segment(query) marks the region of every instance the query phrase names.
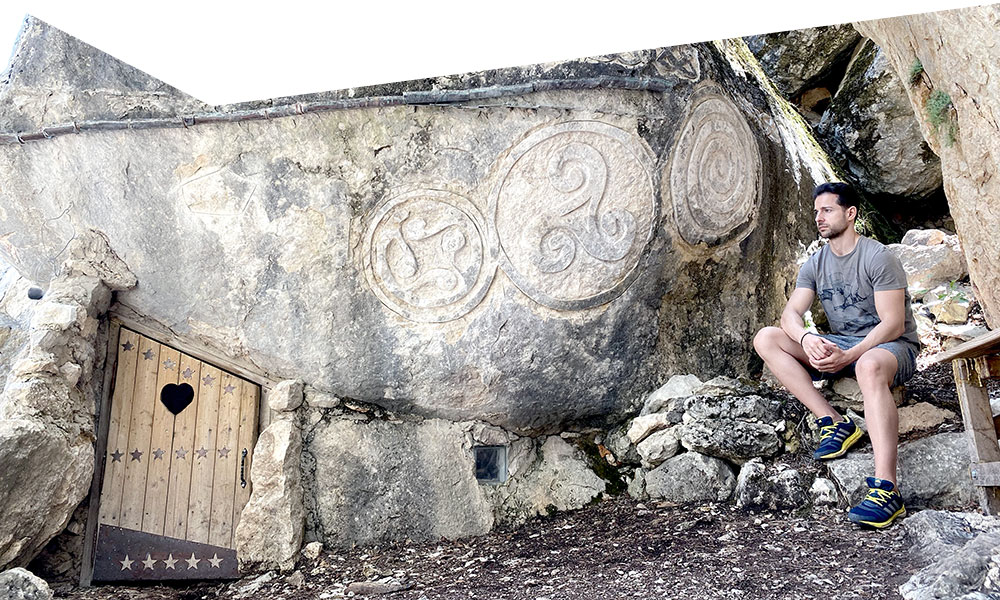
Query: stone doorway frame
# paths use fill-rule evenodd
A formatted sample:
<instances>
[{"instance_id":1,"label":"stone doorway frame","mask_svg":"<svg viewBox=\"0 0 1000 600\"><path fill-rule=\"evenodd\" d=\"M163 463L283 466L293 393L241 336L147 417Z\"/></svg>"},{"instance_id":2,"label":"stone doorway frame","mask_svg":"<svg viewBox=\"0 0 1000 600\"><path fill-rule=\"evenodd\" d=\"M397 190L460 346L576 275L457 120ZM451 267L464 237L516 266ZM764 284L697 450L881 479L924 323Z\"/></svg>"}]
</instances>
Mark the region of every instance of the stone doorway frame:
<instances>
[{"instance_id":1,"label":"stone doorway frame","mask_svg":"<svg viewBox=\"0 0 1000 600\"><path fill-rule=\"evenodd\" d=\"M97 439L95 443L94 475L92 480L85 529L80 580L81 587L91 587L93 575L100 495L104 476L104 457L109 436L111 391L117 365L117 344L122 326L127 328L241 377L260 386L261 391L259 400L257 436L273 421L273 411L269 408L268 401L272 388L278 382L259 370L247 365L222 356L205 348L185 342L167 328L124 315L113 309L108 312L109 321L106 353L99 404L96 412L97 428Z\"/></svg>"}]
</instances>

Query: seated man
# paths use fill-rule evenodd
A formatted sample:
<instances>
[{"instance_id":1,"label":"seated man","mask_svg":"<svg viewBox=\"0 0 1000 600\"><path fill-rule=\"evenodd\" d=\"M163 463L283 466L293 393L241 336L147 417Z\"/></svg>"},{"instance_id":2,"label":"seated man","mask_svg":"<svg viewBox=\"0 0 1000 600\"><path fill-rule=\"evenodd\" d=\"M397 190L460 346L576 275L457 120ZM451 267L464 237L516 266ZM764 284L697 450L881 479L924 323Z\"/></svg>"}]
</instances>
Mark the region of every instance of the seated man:
<instances>
[{"instance_id":1,"label":"seated man","mask_svg":"<svg viewBox=\"0 0 1000 600\"><path fill-rule=\"evenodd\" d=\"M781 314L780 327L765 327L754 338L755 349L778 380L816 416L822 439L813 457L823 460L842 456L863 434L849 418L843 418L813 386L813 379L830 375L855 374L864 398L864 413L875 456L875 476L866 478L869 490L865 499L848 513L852 522L882 528L906 513L897 483L898 415L890 387L902 384L913 375L919 344L910 305L905 273L898 258L882 244L855 232L858 197L847 183L825 183L814 190L815 221L820 235L829 242L802 264L794 290ZM818 293L833 335L815 334L804 329L803 317Z\"/></svg>"}]
</instances>

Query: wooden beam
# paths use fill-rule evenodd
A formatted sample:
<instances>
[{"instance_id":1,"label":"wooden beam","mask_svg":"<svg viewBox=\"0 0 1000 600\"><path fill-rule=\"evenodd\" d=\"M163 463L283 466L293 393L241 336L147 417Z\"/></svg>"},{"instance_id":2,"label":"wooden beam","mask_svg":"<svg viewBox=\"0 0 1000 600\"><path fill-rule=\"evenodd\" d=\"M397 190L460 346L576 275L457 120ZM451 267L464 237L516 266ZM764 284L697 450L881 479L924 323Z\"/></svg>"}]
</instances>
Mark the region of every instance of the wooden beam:
<instances>
[{"instance_id":1,"label":"wooden beam","mask_svg":"<svg viewBox=\"0 0 1000 600\"><path fill-rule=\"evenodd\" d=\"M998 329L963 343L948 351L940 354L934 359L933 363L941 363L960 358L974 358L991 354L996 354L1000 353L1000 329Z\"/></svg>"},{"instance_id":2,"label":"wooden beam","mask_svg":"<svg viewBox=\"0 0 1000 600\"><path fill-rule=\"evenodd\" d=\"M972 464L1000 462L1000 447L998 443L987 392L976 370L974 361L960 358L952 361L953 371L970 452ZM976 491L982 510L988 515L1000 515L1000 487L979 487L977 484Z\"/></svg>"},{"instance_id":3,"label":"wooden beam","mask_svg":"<svg viewBox=\"0 0 1000 600\"><path fill-rule=\"evenodd\" d=\"M993 486L1000 486L1000 462L990 462L988 463L973 463L970 467L970 474L974 485L982 487Z\"/></svg>"},{"instance_id":4,"label":"wooden beam","mask_svg":"<svg viewBox=\"0 0 1000 600\"><path fill-rule=\"evenodd\" d=\"M100 496L105 464L104 460L110 424L110 393L114 383L114 377L118 359L118 347L120 324L112 320L109 325L101 398L96 417L97 427L97 439L95 445L95 455L94 474L89 499L82 558L80 581L81 587L90 587L92 581Z\"/></svg>"}]
</instances>

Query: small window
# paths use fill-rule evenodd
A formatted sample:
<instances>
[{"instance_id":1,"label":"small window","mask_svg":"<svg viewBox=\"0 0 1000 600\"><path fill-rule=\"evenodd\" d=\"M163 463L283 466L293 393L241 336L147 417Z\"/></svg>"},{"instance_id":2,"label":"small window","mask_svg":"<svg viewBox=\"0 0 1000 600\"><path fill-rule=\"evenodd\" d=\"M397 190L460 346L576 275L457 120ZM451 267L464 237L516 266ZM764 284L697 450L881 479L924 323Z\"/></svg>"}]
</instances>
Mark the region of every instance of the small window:
<instances>
[{"instance_id":1,"label":"small window","mask_svg":"<svg viewBox=\"0 0 1000 600\"><path fill-rule=\"evenodd\" d=\"M478 481L482 483L502 483L506 480L507 474L507 450L505 446L480 446L474 448L475 462L475 474Z\"/></svg>"}]
</instances>

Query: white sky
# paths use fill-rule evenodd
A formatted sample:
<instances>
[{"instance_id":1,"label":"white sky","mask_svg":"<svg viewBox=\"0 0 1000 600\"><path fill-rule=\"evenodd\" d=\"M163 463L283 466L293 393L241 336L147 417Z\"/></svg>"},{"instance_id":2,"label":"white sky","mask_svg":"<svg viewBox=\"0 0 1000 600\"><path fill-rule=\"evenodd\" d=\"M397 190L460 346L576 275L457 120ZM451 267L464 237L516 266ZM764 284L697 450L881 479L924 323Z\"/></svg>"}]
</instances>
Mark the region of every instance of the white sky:
<instances>
[{"instance_id":1,"label":"white sky","mask_svg":"<svg viewBox=\"0 0 1000 600\"><path fill-rule=\"evenodd\" d=\"M8 57L24 14L31 14L208 103L223 104L601 54L983 4L966 0L845 0L749 2L745 0L639 1L498 0L489 3L472 0L376 1L309 2L273 1L265 3L178 0L170 3L100 0L61 2L34 0L0 0L0 53Z\"/></svg>"}]
</instances>

